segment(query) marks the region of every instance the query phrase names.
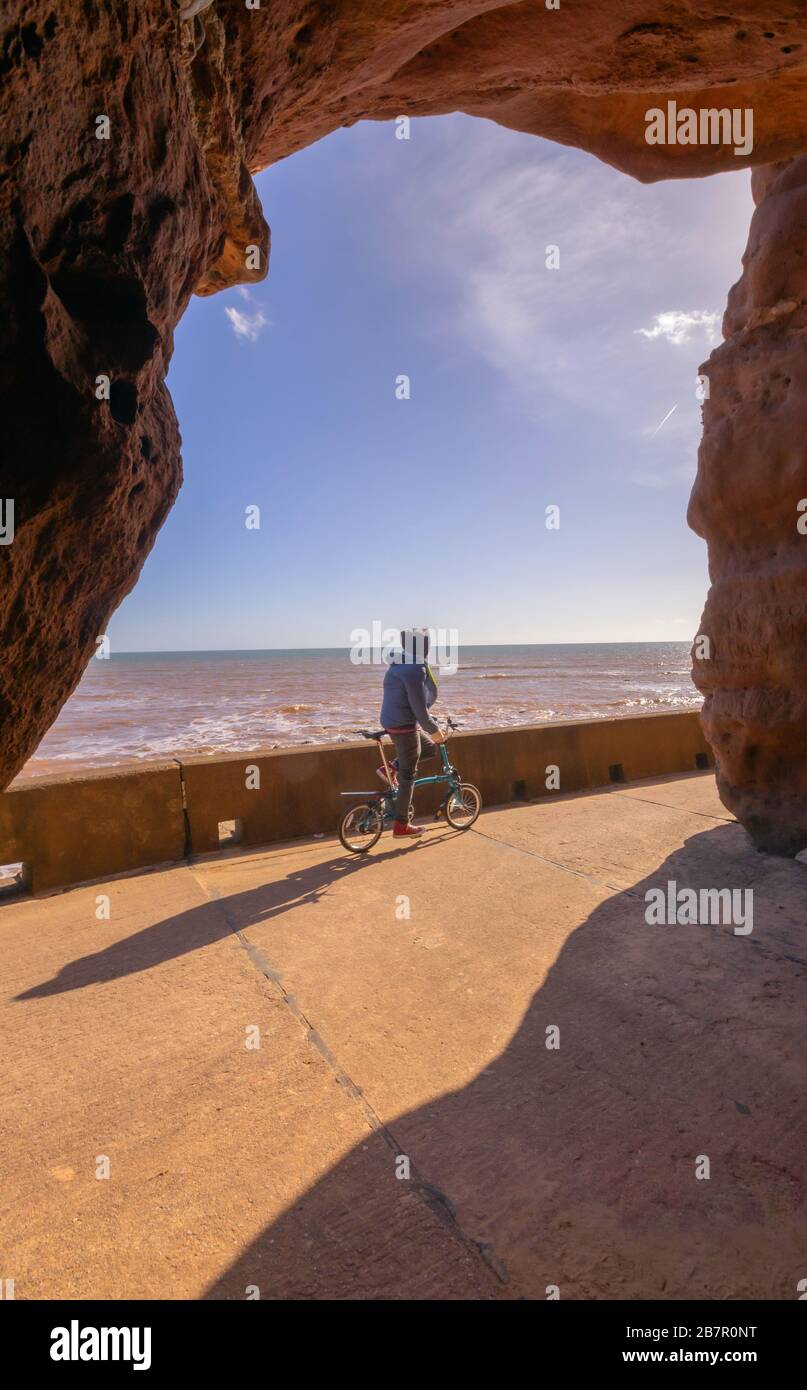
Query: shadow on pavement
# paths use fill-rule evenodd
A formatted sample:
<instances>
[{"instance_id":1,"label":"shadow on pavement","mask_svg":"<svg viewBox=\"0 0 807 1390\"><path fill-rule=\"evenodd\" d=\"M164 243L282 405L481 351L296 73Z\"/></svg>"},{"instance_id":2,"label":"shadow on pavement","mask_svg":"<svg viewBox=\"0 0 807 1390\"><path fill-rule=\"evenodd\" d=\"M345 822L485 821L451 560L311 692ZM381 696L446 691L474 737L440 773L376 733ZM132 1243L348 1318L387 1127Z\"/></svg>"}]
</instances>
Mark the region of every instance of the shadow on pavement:
<instances>
[{"instance_id":1,"label":"shadow on pavement","mask_svg":"<svg viewBox=\"0 0 807 1390\"><path fill-rule=\"evenodd\" d=\"M807 1150L804 1047L807 944L804 937L803 866L755 853L741 829L732 823L693 836L646 878L605 901L570 936L508 1046L468 1085L387 1121L387 1130L373 1132L259 1237L207 1292L205 1297L243 1299L254 1284L266 1298L546 1298L548 1286L558 1285L561 1298L794 1299L807 1267L804 1155ZM645 920L645 891L673 880L679 888L754 888L753 934L735 935L731 926L649 926ZM255 917L286 909L319 889L304 873L298 882L256 894ZM395 1154L409 1154L423 1185L395 1178ZM560 1028L560 1050L547 1050L547 1029ZM711 1167L708 1179L695 1176L704 1157ZM318 867L325 885L337 863ZM535 930L541 931L541 901L535 900Z\"/></svg>"},{"instance_id":2,"label":"shadow on pavement","mask_svg":"<svg viewBox=\"0 0 807 1390\"><path fill-rule=\"evenodd\" d=\"M149 969L211 944L231 934L233 927L212 899L155 923L98 951L69 962L56 976L15 996L16 1001L45 997L115 980ZM336 856L267 883L260 888L226 896L229 919L236 919L239 930L297 907L317 902L334 883L357 872L366 872L389 859L408 853L420 854L439 845L446 838L462 832L449 832L431 836L414 845L407 844L361 856L351 856L342 851Z\"/></svg>"}]
</instances>

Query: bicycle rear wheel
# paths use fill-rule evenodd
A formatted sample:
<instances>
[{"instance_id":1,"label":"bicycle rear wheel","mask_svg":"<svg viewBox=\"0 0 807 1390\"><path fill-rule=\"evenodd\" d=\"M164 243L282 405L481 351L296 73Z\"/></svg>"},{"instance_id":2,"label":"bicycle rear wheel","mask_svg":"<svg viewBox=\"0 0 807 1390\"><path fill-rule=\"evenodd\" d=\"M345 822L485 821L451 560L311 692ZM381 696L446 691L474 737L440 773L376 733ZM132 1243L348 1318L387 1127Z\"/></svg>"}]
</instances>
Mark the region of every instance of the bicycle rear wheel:
<instances>
[{"instance_id":1,"label":"bicycle rear wheel","mask_svg":"<svg viewBox=\"0 0 807 1390\"><path fill-rule=\"evenodd\" d=\"M383 830L383 816L380 807L376 804L367 802L349 808L340 819L338 829L339 838L344 848L353 853L363 853L369 851L377 842Z\"/></svg>"}]
</instances>

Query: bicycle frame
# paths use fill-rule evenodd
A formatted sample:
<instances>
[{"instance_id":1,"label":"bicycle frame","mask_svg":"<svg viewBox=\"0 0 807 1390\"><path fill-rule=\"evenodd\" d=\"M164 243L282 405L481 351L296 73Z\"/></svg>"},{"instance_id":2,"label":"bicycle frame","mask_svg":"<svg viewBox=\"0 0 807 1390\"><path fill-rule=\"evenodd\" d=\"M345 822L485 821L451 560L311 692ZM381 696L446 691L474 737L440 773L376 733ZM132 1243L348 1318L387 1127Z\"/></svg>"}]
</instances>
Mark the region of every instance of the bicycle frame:
<instances>
[{"instance_id":1,"label":"bicycle frame","mask_svg":"<svg viewBox=\"0 0 807 1390\"><path fill-rule=\"evenodd\" d=\"M449 760L445 742L438 744L438 747L444 772L423 777L416 777L413 783L413 787L444 782L454 782L459 785L459 776Z\"/></svg>"},{"instance_id":2,"label":"bicycle frame","mask_svg":"<svg viewBox=\"0 0 807 1390\"><path fill-rule=\"evenodd\" d=\"M443 770L439 773L415 778L413 782L413 789L420 786L444 783L452 790L457 790L460 785L460 776L449 760L446 743L442 742L438 747ZM385 816L390 816L395 794L392 790L383 791L373 789L368 791L341 792L340 796L368 796L374 800L385 802ZM378 744L388 781L392 784L393 776L385 751L383 741L379 740Z\"/></svg>"},{"instance_id":3,"label":"bicycle frame","mask_svg":"<svg viewBox=\"0 0 807 1390\"><path fill-rule=\"evenodd\" d=\"M429 785L446 784L448 793L459 790L460 782L460 775L450 762L445 742L441 742L438 747L443 770L439 773L415 778L413 782L413 790L419 787ZM385 822L394 818L394 802L396 793L391 790L380 794L380 798L383 802ZM389 776L390 769L383 751L382 743L378 743L384 757L384 764Z\"/></svg>"}]
</instances>

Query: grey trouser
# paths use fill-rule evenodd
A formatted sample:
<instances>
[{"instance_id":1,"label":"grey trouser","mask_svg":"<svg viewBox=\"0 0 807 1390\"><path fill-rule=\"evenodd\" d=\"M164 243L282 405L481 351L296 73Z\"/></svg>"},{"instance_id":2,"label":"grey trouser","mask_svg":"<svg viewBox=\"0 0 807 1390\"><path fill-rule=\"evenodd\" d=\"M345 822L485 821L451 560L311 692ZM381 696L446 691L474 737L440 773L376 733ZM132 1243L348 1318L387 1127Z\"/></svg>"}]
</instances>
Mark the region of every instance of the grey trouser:
<instances>
[{"instance_id":1,"label":"grey trouser","mask_svg":"<svg viewBox=\"0 0 807 1390\"><path fill-rule=\"evenodd\" d=\"M420 760L432 758L437 755L437 746L417 727L412 733L391 733L398 762L398 792L394 802L394 810L396 819L404 822L408 821L410 807L412 803L413 783Z\"/></svg>"}]
</instances>

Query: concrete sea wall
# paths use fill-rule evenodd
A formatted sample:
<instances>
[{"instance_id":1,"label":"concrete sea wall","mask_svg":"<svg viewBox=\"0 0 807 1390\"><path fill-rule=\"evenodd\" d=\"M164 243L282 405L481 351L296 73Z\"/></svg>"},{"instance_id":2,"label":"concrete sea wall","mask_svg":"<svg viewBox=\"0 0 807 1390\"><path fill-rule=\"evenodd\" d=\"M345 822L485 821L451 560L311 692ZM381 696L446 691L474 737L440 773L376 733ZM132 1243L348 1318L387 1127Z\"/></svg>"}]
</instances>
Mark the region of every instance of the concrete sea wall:
<instances>
[{"instance_id":1,"label":"concrete sea wall","mask_svg":"<svg viewBox=\"0 0 807 1390\"><path fill-rule=\"evenodd\" d=\"M348 803L339 792L380 788L375 770L380 761L374 744L361 742L234 754L217 757L193 756L62 776L52 775L23 781L0 796L0 865L23 863L26 889L41 892L221 849L228 822L235 822L241 844L258 845L324 832L333 834L340 813ZM464 778L479 787L485 805L556 795L711 766L712 758L695 711L611 720L574 721L453 735L450 755ZM416 813L431 811L442 798L434 788L416 792ZM548 768L557 767L558 790L547 791Z\"/></svg>"}]
</instances>

